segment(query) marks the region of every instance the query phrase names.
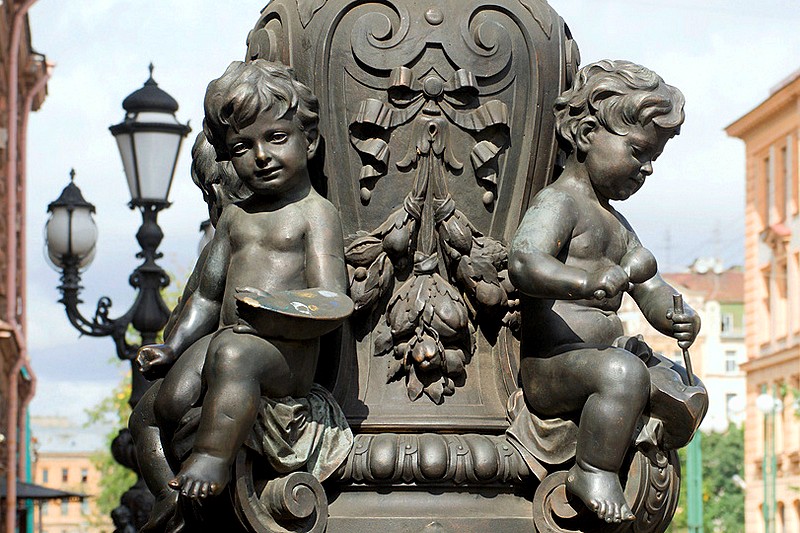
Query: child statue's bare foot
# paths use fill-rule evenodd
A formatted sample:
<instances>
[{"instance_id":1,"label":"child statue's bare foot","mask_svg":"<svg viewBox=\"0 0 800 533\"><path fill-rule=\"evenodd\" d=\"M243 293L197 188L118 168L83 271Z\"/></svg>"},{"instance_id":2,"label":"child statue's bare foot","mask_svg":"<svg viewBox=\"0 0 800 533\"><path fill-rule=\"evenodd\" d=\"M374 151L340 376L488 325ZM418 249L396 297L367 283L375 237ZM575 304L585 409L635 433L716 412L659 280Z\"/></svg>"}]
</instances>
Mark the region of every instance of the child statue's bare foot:
<instances>
[{"instance_id":1,"label":"child statue's bare foot","mask_svg":"<svg viewBox=\"0 0 800 533\"><path fill-rule=\"evenodd\" d=\"M566 485L568 491L582 500L587 507L598 515L603 521L616 523L635 519L625 499L617 473L591 468L583 468L576 464L568 473Z\"/></svg>"},{"instance_id":2,"label":"child statue's bare foot","mask_svg":"<svg viewBox=\"0 0 800 533\"><path fill-rule=\"evenodd\" d=\"M169 490L165 488L160 494L156 496L148 521L141 529L141 533L149 533L159 531L163 531L165 526L174 515L177 507L178 493Z\"/></svg>"},{"instance_id":3,"label":"child statue's bare foot","mask_svg":"<svg viewBox=\"0 0 800 533\"><path fill-rule=\"evenodd\" d=\"M209 454L193 452L185 462L177 476L168 483L170 487L181 492L184 496L194 499L202 499L220 494L230 480L230 465L226 460Z\"/></svg>"}]
</instances>

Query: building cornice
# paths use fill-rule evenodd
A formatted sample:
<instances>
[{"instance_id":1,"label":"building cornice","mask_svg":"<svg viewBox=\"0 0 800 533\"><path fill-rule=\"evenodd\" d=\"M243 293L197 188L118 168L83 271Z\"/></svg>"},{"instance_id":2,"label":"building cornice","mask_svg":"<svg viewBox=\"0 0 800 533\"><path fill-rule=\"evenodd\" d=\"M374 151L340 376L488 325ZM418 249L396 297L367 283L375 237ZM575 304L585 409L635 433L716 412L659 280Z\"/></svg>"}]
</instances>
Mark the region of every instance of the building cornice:
<instances>
[{"instance_id":1,"label":"building cornice","mask_svg":"<svg viewBox=\"0 0 800 533\"><path fill-rule=\"evenodd\" d=\"M726 133L732 137L743 138L747 136L753 129L759 126L769 117L780 112L797 100L800 95L800 73L797 73L794 78L787 82L781 87L755 108L725 128Z\"/></svg>"},{"instance_id":2,"label":"building cornice","mask_svg":"<svg viewBox=\"0 0 800 533\"><path fill-rule=\"evenodd\" d=\"M800 350L800 346L794 345L771 354L766 355L754 358L742 364L740 368L749 374L753 372L788 363L792 363L796 364Z\"/></svg>"}]
</instances>

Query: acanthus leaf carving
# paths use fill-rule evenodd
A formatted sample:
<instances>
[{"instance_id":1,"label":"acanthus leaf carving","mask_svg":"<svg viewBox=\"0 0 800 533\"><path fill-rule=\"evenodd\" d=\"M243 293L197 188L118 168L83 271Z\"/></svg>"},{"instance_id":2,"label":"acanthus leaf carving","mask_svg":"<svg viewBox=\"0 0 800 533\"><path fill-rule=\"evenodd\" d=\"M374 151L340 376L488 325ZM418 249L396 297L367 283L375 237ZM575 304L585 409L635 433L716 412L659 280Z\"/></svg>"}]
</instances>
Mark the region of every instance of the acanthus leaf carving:
<instances>
[{"instance_id":1,"label":"acanthus leaf carving","mask_svg":"<svg viewBox=\"0 0 800 533\"><path fill-rule=\"evenodd\" d=\"M303 28L306 28L317 12L326 4L327 0L297 0L297 8L300 20Z\"/></svg>"},{"instance_id":2,"label":"acanthus leaf carving","mask_svg":"<svg viewBox=\"0 0 800 533\"><path fill-rule=\"evenodd\" d=\"M369 309L373 306L385 295L392 285L393 275L393 266L386 253L380 252L368 266L354 266L351 262L349 268L351 281L350 286L351 297L354 302L354 312L360 312L365 309ZM360 256L356 256L357 260L364 260L364 253ZM351 257L346 255L349 263Z\"/></svg>"},{"instance_id":3,"label":"acanthus leaf carving","mask_svg":"<svg viewBox=\"0 0 800 533\"><path fill-rule=\"evenodd\" d=\"M393 381L402 377L401 368L405 370L407 388L409 399L416 400L424 393L435 403L442 403L443 397L454 393L456 384L464 382L467 354L472 354L472 345L468 334L469 328L466 306L457 291L438 273L430 271L435 256L424 256L418 253L415 267L418 275L407 280L391 300L387 314L387 320L395 347L394 356L401 366L396 363L389 363L388 381Z\"/></svg>"},{"instance_id":4,"label":"acanthus leaf carving","mask_svg":"<svg viewBox=\"0 0 800 533\"><path fill-rule=\"evenodd\" d=\"M547 8L547 3L542 0L519 0L525 9L529 12L545 34L548 39L551 38L553 27L553 19L551 11Z\"/></svg>"}]
</instances>

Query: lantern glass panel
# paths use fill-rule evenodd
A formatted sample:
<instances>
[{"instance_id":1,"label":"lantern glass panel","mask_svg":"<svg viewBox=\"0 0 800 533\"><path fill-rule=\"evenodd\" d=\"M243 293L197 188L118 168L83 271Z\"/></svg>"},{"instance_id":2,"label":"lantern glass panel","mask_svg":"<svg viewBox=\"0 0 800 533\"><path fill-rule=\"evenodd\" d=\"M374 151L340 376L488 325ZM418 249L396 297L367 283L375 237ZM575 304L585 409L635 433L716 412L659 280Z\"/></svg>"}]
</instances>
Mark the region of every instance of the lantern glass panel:
<instances>
[{"instance_id":1,"label":"lantern glass panel","mask_svg":"<svg viewBox=\"0 0 800 533\"><path fill-rule=\"evenodd\" d=\"M78 258L80 267L88 266L94 255L95 246L97 239L97 228L90 209L86 207L75 208L71 211L65 207L57 207L52 210L51 216L46 225L46 244L50 260L58 267L64 267L64 258L71 256Z\"/></svg>"},{"instance_id":2,"label":"lantern glass panel","mask_svg":"<svg viewBox=\"0 0 800 533\"><path fill-rule=\"evenodd\" d=\"M139 198L139 190L136 181L136 174L134 153L133 140L133 136L129 133L120 133L116 135L117 145L122 159L124 170L128 183L129 189L131 194L131 198Z\"/></svg>"},{"instance_id":3,"label":"lantern glass panel","mask_svg":"<svg viewBox=\"0 0 800 533\"><path fill-rule=\"evenodd\" d=\"M89 253L78 262L77 267L82 270L91 264L95 257L97 248L95 246ZM63 270L64 266L64 261L62 257L56 256L48 251L47 256L50 264L57 270Z\"/></svg>"},{"instance_id":4,"label":"lantern glass panel","mask_svg":"<svg viewBox=\"0 0 800 533\"><path fill-rule=\"evenodd\" d=\"M182 138L180 134L155 131L136 131L133 135L133 142L135 147L138 167L139 187L139 197L135 196L132 188L132 198L139 199L161 201L167 201L168 195L177 155Z\"/></svg>"}]
</instances>

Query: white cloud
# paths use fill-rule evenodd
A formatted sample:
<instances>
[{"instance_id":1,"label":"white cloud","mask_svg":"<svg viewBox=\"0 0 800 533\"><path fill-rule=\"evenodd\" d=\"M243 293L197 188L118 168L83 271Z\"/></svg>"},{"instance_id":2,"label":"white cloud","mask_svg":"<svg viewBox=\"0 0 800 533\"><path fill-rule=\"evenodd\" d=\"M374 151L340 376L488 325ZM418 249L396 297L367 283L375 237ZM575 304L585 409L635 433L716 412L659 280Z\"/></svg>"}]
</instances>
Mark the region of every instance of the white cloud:
<instances>
[{"instance_id":1,"label":"white cloud","mask_svg":"<svg viewBox=\"0 0 800 533\"><path fill-rule=\"evenodd\" d=\"M81 312L91 318L98 298L106 294L113 299L112 318L125 312L136 296L127 278L140 261L135 258L138 247L134 236L142 217L127 208L129 195L114 139L107 128L123 119L122 100L146 81L151 60L155 65L154 79L179 102L178 119L191 122L194 132L184 144L172 191L173 206L158 217L166 234L160 250L166 255L161 263L166 270L184 275L195 259L199 223L207 216L200 194L189 178L189 150L202 118L202 98L208 81L220 75L231 60L244 58L246 35L256 21L265 0L167 0L140 2L117 0L93 0L89 2L65 2L61 0L39 0L29 13L33 47L57 64L48 87L48 97L40 111L30 116L28 147L28 339L32 365L40 381L32 409L35 414L66 414L82 420L84 409L96 403L116 385L120 367L115 364L114 343L108 338L79 338L77 331L68 324L57 288L60 276L44 264L42 230L47 217L46 208L68 182L70 167L77 170L76 182L86 198L97 206L96 220L100 230L97 260L84 274Z\"/></svg>"}]
</instances>

